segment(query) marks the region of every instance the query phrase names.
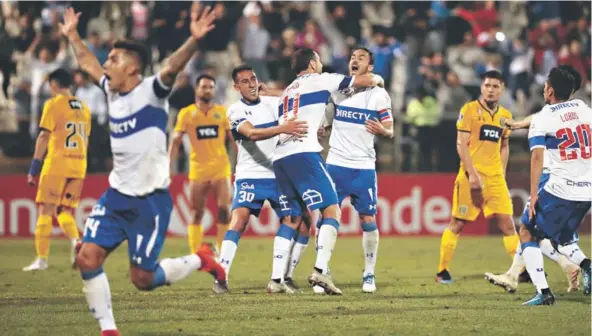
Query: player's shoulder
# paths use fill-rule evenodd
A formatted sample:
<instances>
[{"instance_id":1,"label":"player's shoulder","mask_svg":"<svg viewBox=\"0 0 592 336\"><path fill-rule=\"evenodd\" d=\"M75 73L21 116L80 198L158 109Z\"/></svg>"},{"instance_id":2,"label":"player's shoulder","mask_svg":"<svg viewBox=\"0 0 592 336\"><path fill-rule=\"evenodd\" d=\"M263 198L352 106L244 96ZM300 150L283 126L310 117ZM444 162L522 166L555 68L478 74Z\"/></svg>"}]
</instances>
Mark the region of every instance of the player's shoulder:
<instances>
[{"instance_id":1,"label":"player's shoulder","mask_svg":"<svg viewBox=\"0 0 592 336\"><path fill-rule=\"evenodd\" d=\"M499 112L501 117L512 118L512 113L506 108L500 105L499 108L498 112Z\"/></svg>"},{"instance_id":2,"label":"player's shoulder","mask_svg":"<svg viewBox=\"0 0 592 336\"><path fill-rule=\"evenodd\" d=\"M179 113L179 117L185 116L192 113L192 112L197 111L197 107L196 104L191 104L189 105L184 107L180 109Z\"/></svg>"},{"instance_id":3,"label":"player's shoulder","mask_svg":"<svg viewBox=\"0 0 592 336\"><path fill-rule=\"evenodd\" d=\"M274 105L274 106L278 105L280 99L278 98L280 97L270 96L260 96L260 99L263 104L268 105Z\"/></svg>"},{"instance_id":4,"label":"player's shoulder","mask_svg":"<svg viewBox=\"0 0 592 336\"><path fill-rule=\"evenodd\" d=\"M471 113L477 110L480 106L480 104L478 100L473 100L468 102L467 102L462 106L461 111L466 114L469 113Z\"/></svg>"},{"instance_id":5,"label":"player's shoulder","mask_svg":"<svg viewBox=\"0 0 592 336\"><path fill-rule=\"evenodd\" d=\"M218 104L214 104L213 106L213 110L215 113L219 113L223 115L226 115L227 111L227 108L223 105Z\"/></svg>"}]
</instances>

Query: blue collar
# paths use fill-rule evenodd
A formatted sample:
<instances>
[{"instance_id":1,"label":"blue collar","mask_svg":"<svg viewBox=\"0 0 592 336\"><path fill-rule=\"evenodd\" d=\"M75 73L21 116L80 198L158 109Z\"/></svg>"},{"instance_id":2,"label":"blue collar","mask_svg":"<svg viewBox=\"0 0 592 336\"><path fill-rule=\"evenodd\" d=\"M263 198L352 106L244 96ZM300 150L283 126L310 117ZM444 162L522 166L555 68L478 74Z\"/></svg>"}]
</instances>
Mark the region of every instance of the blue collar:
<instances>
[{"instance_id":1,"label":"blue collar","mask_svg":"<svg viewBox=\"0 0 592 336\"><path fill-rule=\"evenodd\" d=\"M250 102L246 100L243 98L241 98L240 101L246 105L249 106L253 106L258 105L261 101L261 99L259 98L254 102Z\"/></svg>"}]
</instances>

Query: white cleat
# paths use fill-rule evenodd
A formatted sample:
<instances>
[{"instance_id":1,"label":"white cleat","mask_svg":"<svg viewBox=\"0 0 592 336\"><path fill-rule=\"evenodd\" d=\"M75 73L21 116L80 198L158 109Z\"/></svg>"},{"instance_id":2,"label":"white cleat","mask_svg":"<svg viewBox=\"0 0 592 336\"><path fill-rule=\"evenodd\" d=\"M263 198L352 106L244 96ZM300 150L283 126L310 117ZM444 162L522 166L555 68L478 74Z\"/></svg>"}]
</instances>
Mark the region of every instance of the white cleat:
<instances>
[{"instance_id":1,"label":"white cleat","mask_svg":"<svg viewBox=\"0 0 592 336\"><path fill-rule=\"evenodd\" d=\"M578 291L579 289L579 279L580 267L574 264L570 264L569 266L564 269L564 271L566 275L568 280L569 286L567 290L569 292Z\"/></svg>"},{"instance_id":2,"label":"white cleat","mask_svg":"<svg viewBox=\"0 0 592 336\"><path fill-rule=\"evenodd\" d=\"M313 287L313 292L316 294L325 294L325 289L320 286L316 285L314 286Z\"/></svg>"},{"instance_id":3,"label":"white cleat","mask_svg":"<svg viewBox=\"0 0 592 336\"><path fill-rule=\"evenodd\" d=\"M48 267L48 263L46 259L38 258L36 258L33 262L33 263L28 266L23 268L22 270L27 272L30 271L46 270Z\"/></svg>"},{"instance_id":4,"label":"white cleat","mask_svg":"<svg viewBox=\"0 0 592 336\"><path fill-rule=\"evenodd\" d=\"M313 270L312 274L308 278L308 282L313 286L319 286L323 288L326 294L331 295L342 295L342 291L334 285L330 275L321 273L315 270Z\"/></svg>"},{"instance_id":5,"label":"white cleat","mask_svg":"<svg viewBox=\"0 0 592 336\"><path fill-rule=\"evenodd\" d=\"M506 290L509 293L513 293L517 290L518 284L518 278L512 278L509 274L505 273L503 274L497 275L490 273L485 273L485 279L491 283Z\"/></svg>"},{"instance_id":6,"label":"white cleat","mask_svg":"<svg viewBox=\"0 0 592 336\"><path fill-rule=\"evenodd\" d=\"M363 277L363 285L362 289L364 293L374 293L376 292L376 288L375 277L373 274L369 274Z\"/></svg>"},{"instance_id":7,"label":"white cleat","mask_svg":"<svg viewBox=\"0 0 592 336\"><path fill-rule=\"evenodd\" d=\"M272 280L270 280L267 286L267 293L272 294L279 293L294 294L295 292L289 287L284 283L278 283Z\"/></svg>"}]
</instances>

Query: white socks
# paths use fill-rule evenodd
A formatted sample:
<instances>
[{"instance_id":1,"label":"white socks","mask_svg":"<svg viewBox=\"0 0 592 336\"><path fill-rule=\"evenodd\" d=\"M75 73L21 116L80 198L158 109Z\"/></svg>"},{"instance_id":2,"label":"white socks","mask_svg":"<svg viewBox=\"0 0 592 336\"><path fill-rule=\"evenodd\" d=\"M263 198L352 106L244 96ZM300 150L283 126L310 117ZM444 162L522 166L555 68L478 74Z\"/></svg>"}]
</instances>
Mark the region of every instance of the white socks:
<instances>
[{"instance_id":1,"label":"white socks","mask_svg":"<svg viewBox=\"0 0 592 336\"><path fill-rule=\"evenodd\" d=\"M109 283L105 273L101 267L100 269L89 272L82 272L83 281L84 285L83 288L90 311L99 323L101 330L112 330L117 329L113 315Z\"/></svg>"},{"instance_id":2,"label":"white socks","mask_svg":"<svg viewBox=\"0 0 592 336\"><path fill-rule=\"evenodd\" d=\"M510 268L507 272L507 274L509 274L512 279L517 279L522 272L524 271L525 265L522 253L522 249L521 244L519 241L516 252L513 258L513 262Z\"/></svg>"},{"instance_id":3,"label":"white socks","mask_svg":"<svg viewBox=\"0 0 592 336\"><path fill-rule=\"evenodd\" d=\"M289 264L287 266L286 278L292 278L293 273L301 258L303 253L307 246L309 240L309 236L298 236L294 242L293 240L293 245Z\"/></svg>"},{"instance_id":4,"label":"white socks","mask_svg":"<svg viewBox=\"0 0 592 336\"><path fill-rule=\"evenodd\" d=\"M363 223L362 225L363 233L362 244L365 257L365 268L363 276L366 276L370 274L375 275L375 267L377 258L377 254L379 242L379 231L377 230L376 223L372 222L373 223Z\"/></svg>"},{"instance_id":5,"label":"white socks","mask_svg":"<svg viewBox=\"0 0 592 336\"><path fill-rule=\"evenodd\" d=\"M154 288L167 284L173 284L187 277L187 276L201 267L201 259L195 254L185 256L176 258L168 258L164 259L159 262L159 268L156 270L154 278ZM164 274L164 283L161 277Z\"/></svg>"},{"instance_id":6,"label":"white socks","mask_svg":"<svg viewBox=\"0 0 592 336\"><path fill-rule=\"evenodd\" d=\"M226 273L226 280L228 280L229 275L229 271L238 248L238 242L242 233L234 230L228 230L225 235L224 239L221 246L220 257L220 262L221 266L225 269Z\"/></svg>"},{"instance_id":7,"label":"white socks","mask_svg":"<svg viewBox=\"0 0 592 336\"><path fill-rule=\"evenodd\" d=\"M586 257L577 244L573 243L573 244L566 245L564 246L560 246L559 249L560 253L567 257L571 262L579 266Z\"/></svg>"},{"instance_id":8,"label":"white socks","mask_svg":"<svg viewBox=\"0 0 592 336\"><path fill-rule=\"evenodd\" d=\"M325 275L329 267L329 262L331 258L332 253L336 243L337 236L337 232L339 225L335 219L331 218L324 218L319 231L317 242L317 256L315 264L315 268L320 269Z\"/></svg>"},{"instance_id":9,"label":"white socks","mask_svg":"<svg viewBox=\"0 0 592 336\"><path fill-rule=\"evenodd\" d=\"M545 275L543 264L543 256L540 249L536 243L532 242L522 244L523 250L522 255L524 259L526 266L528 272L533 283L536 287L538 292L541 293L541 290L549 288Z\"/></svg>"},{"instance_id":10,"label":"white socks","mask_svg":"<svg viewBox=\"0 0 592 336\"><path fill-rule=\"evenodd\" d=\"M283 280L287 265L286 265L288 257L290 253L291 242L296 233L296 230L285 224L281 224L278 230L274 239L272 273L271 279L278 279Z\"/></svg>"}]
</instances>

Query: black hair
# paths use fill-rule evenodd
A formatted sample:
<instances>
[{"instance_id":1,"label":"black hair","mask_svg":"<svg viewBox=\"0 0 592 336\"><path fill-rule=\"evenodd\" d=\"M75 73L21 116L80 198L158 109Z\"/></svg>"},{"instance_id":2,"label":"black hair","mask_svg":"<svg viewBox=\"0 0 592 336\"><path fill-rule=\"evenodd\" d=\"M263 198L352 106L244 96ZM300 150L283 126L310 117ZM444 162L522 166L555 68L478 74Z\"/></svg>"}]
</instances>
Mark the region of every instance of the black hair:
<instances>
[{"instance_id":1,"label":"black hair","mask_svg":"<svg viewBox=\"0 0 592 336\"><path fill-rule=\"evenodd\" d=\"M486 72L481 76L482 78L482 80L484 80L488 78L491 79L495 79L499 80L503 85L504 81L502 74L500 72L496 70L491 70Z\"/></svg>"},{"instance_id":2,"label":"black hair","mask_svg":"<svg viewBox=\"0 0 592 336\"><path fill-rule=\"evenodd\" d=\"M131 53L135 56L139 58L140 62L140 70L142 74L148 62L148 53L144 45L135 41L127 40L119 40L114 43L113 48L126 50L124 51Z\"/></svg>"},{"instance_id":3,"label":"black hair","mask_svg":"<svg viewBox=\"0 0 592 336\"><path fill-rule=\"evenodd\" d=\"M582 77L581 75L573 66L569 65L560 65L559 68L570 73L574 78L574 87L573 92L577 92L581 87L582 83Z\"/></svg>"},{"instance_id":4,"label":"black hair","mask_svg":"<svg viewBox=\"0 0 592 336\"><path fill-rule=\"evenodd\" d=\"M313 49L309 48L302 48L304 49L299 49L293 54L292 58L291 67L293 71L297 74L308 69L311 60L315 60L316 53Z\"/></svg>"},{"instance_id":5,"label":"black hair","mask_svg":"<svg viewBox=\"0 0 592 336\"><path fill-rule=\"evenodd\" d=\"M216 81L214 77L207 74L203 74L199 76L198 76L195 82L195 86L197 87L201 81L203 79L207 79L213 81L215 84L216 82Z\"/></svg>"},{"instance_id":6,"label":"black hair","mask_svg":"<svg viewBox=\"0 0 592 336\"><path fill-rule=\"evenodd\" d=\"M67 70L65 69L59 68L51 72L48 76L48 81L52 81L56 82L59 87L62 88L66 89L71 87L73 83L73 77L71 73Z\"/></svg>"},{"instance_id":7,"label":"black hair","mask_svg":"<svg viewBox=\"0 0 592 336\"><path fill-rule=\"evenodd\" d=\"M574 77L567 71L558 67L554 67L550 72L547 79L547 83L552 89L553 87L555 97L557 100L564 101L568 100L573 92L574 86Z\"/></svg>"},{"instance_id":8,"label":"black hair","mask_svg":"<svg viewBox=\"0 0 592 336\"><path fill-rule=\"evenodd\" d=\"M369 50L368 48L359 46L352 51L354 52L358 50L362 50L369 54L369 65L374 65L375 59L374 53Z\"/></svg>"},{"instance_id":9,"label":"black hair","mask_svg":"<svg viewBox=\"0 0 592 336\"><path fill-rule=\"evenodd\" d=\"M247 71L254 71L252 67L249 65L245 64L235 67L232 71L232 78L235 83L237 78L237 77L240 72Z\"/></svg>"}]
</instances>

